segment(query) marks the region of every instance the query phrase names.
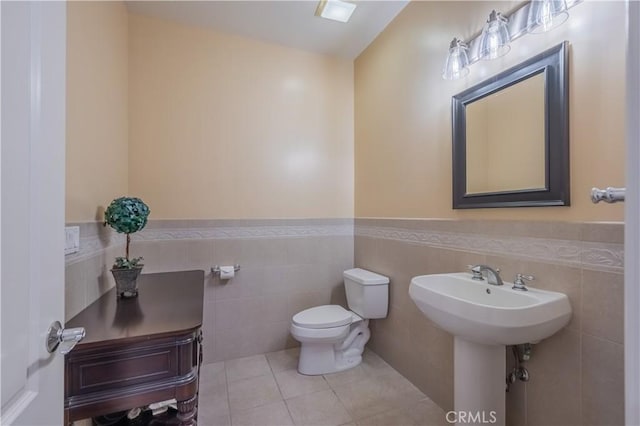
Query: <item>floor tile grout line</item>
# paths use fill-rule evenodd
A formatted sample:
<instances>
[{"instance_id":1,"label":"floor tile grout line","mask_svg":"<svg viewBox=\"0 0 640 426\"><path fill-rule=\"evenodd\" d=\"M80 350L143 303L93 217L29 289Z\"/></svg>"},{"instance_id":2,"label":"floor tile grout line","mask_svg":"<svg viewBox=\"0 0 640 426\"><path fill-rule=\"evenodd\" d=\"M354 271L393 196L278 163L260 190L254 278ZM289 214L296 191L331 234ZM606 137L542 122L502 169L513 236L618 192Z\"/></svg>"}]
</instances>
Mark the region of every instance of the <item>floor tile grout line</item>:
<instances>
[{"instance_id":1,"label":"floor tile grout line","mask_svg":"<svg viewBox=\"0 0 640 426\"><path fill-rule=\"evenodd\" d=\"M268 361L267 357L265 355L265 359L266 361L274 381L275 382L278 389L278 391L283 402L285 399L282 390L278 381L271 365Z\"/></svg>"},{"instance_id":2,"label":"floor tile grout line","mask_svg":"<svg viewBox=\"0 0 640 426\"><path fill-rule=\"evenodd\" d=\"M276 372L273 371L273 368L268 358L265 353L265 357L267 360L267 362L271 371L281 396L286 409L291 421L294 425L296 424L286 399L285 399L276 376ZM289 349L286 349L281 352L284 352L288 350ZM287 370L280 370L283 371L289 371ZM294 370L297 371L297 369Z\"/></svg>"},{"instance_id":3,"label":"floor tile grout line","mask_svg":"<svg viewBox=\"0 0 640 426\"><path fill-rule=\"evenodd\" d=\"M281 397L282 401L284 404L291 419L293 424L293 418L286 403L286 401L283 393L279 383L276 377L276 372L273 371L273 368L266 354L264 354L265 358L277 387ZM286 351L286 348L285 350L282 351Z\"/></svg>"},{"instance_id":4,"label":"floor tile grout line","mask_svg":"<svg viewBox=\"0 0 640 426\"><path fill-rule=\"evenodd\" d=\"M243 377L236 379L232 381L229 381L227 375L227 382L229 383L233 383L251 379L253 379L258 377L267 376L270 372L273 376L273 372L267 358L266 357L266 353L262 353L264 354L249 355L251 356L235 358L225 361L225 372L227 371L226 366L226 362L231 361L235 361L239 359L248 358L252 358L256 357L261 356L264 358L266 363L269 368L269 372L265 372L260 374Z\"/></svg>"},{"instance_id":5,"label":"floor tile grout line","mask_svg":"<svg viewBox=\"0 0 640 426\"><path fill-rule=\"evenodd\" d=\"M291 420L294 425L298 425L297 424L294 419L294 417L287 402L288 400L293 399L300 396L308 395L310 394L299 395L286 399L284 397L280 388L280 386L276 378L270 363L269 364L269 365L271 369L274 376L274 380L275 380L279 390L283 399L283 402L286 408L288 413ZM317 393L318 392L313 392L309 394ZM281 370L284 371L289 371L287 370ZM297 369L294 370L297 372Z\"/></svg>"},{"instance_id":6,"label":"floor tile grout line","mask_svg":"<svg viewBox=\"0 0 640 426\"><path fill-rule=\"evenodd\" d=\"M348 422L357 423L357 421L354 416L351 412L346 406L340 397L335 391L335 390L331 388L331 390L335 396L340 405L344 408L345 412L349 415L350 421Z\"/></svg>"},{"instance_id":7,"label":"floor tile grout line","mask_svg":"<svg viewBox=\"0 0 640 426\"><path fill-rule=\"evenodd\" d=\"M329 388L330 389L325 389L305 394L294 396L290 398L284 400L285 404L290 413L288 402L289 401L299 398L306 397L317 394L322 393L329 391L336 397L336 399L345 410L345 412L349 415L350 419L347 423L340 423L343 424L348 424L355 421L351 413L342 402L338 396L333 389ZM294 423L297 426L302 426L295 423L295 420ZM291 414L291 416L293 422L293 417Z\"/></svg>"},{"instance_id":8,"label":"floor tile grout line","mask_svg":"<svg viewBox=\"0 0 640 426\"><path fill-rule=\"evenodd\" d=\"M291 420L292 424L297 425L292 414L286 399L283 399L283 402L287 411L288 414Z\"/></svg>"},{"instance_id":9,"label":"floor tile grout line","mask_svg":"<svg viewBox=\"0 0 640 426\"><path fill-rule=\"evenodd\" d=\"M226 360L223 364L225 379L226 396L227 408L229 424L232 425L233 423L231 416L231 410L229 394L229 384L226 365Z\"/></svg>"},{"instance_id":10,"label":"floor tile grout line","mask_svg":"<svg viewBox=\"0 0 640 426\"><path fill-rule=\"evenodd\" d=\"M269 363L265 353L261 354L253 355L249 357L262 356L267 364L269 371L259 375L255 376L246 377L241 379L236 380L232 383L236 383L241 381L255 379L261 377L267 377L271 376L277 387L281 398L280 401L284 402L284 399L278 383L272 370L270 363ZM259 405L239 410L235 410L236 413L251 410L265 406L279 401L269 401ZM234 410L231 410L228 385L229 385L228 376L227 377L227 397L229 408L229 415L231 419L231 415ZM240 358L236 358L226 361L231 361L248 357L241 357ZM225 362L225 376L227 371Z\"/></svg>"}]
</instances>

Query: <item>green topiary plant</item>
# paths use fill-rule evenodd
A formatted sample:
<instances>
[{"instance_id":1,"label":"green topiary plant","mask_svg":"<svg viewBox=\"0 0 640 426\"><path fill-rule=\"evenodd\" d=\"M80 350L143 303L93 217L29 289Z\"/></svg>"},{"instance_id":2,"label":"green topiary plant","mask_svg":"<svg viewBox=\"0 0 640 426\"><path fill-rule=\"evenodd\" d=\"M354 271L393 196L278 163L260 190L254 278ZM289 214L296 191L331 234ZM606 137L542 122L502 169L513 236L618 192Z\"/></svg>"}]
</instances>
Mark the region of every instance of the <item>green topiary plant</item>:
<instances>
[{"instance_id":1,"label":"green topiary plant","mask_svg":"<svg viewBox=\"0 0 640 426\"><path fill-rule=\"evenodd\" d=\"M130 234L140 231L146 226L148 217L150 212L149 208L141 199L132 197L121 197L112 201L105 211L105 219L104 226L108 225L119 233L126 233L126 248L125 257L117 257L113 266L114 269L131 269L141 266L140 261L144 258L140 257L132 259L129 258L130 238Z\"/></svg>"}]
</instances>

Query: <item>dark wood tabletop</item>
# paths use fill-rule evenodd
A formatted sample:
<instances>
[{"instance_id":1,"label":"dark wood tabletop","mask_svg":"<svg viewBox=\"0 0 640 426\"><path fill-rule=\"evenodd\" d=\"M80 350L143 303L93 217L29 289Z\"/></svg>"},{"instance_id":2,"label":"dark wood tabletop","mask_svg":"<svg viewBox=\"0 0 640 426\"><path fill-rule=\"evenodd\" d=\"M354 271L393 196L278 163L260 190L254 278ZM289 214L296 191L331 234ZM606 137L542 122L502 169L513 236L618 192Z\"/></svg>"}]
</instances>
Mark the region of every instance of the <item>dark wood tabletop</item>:
<instances>
[{"instance_id":1,"label":"dark wood tabletop","mask_svg":"<svg viewBox=\"0 0 640 426\"><path fill-rule=\"evenodd\" d=\"M195 426L196 421L199 367L202 357L201 334L204 287L204 270L143 274L138 279L138 297L117 299L115 289L111 289L69 321L65 327L85 327L86 336L65 358L65 425L77 420L144 406L154 402L177 399L177 421L182 426Z\"/></svg>"},{"instance_id":2,"label":"dark wood tabletop","mask_svg":"<svg viewBox=\"0 0 640 426\"><path fill-rule=\"evenodd\" d=\"M65 328L84 327L86 331L86 337L77 345L77 349L96 347L106 343L111 344L159 337L181 331L194 330L202 326L202 309L204 290L204 270L142 274L138 279L139 293L137 297L126 299L117 299L114 287L96 301L66 323Z\"/></svg>"}]
</instances>

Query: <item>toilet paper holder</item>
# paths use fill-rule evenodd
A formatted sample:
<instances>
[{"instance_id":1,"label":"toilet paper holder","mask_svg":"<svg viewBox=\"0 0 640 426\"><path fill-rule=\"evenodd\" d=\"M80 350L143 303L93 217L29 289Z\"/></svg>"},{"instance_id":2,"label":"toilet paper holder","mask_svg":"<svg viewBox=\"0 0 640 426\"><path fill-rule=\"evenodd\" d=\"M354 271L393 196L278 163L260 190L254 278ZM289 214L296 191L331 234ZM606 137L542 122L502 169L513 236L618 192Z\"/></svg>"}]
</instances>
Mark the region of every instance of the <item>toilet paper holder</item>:
<instances>
[{"instance_id":1,"label":"toilet paper holder","mask_svg":"<svg viewBox=\"0 0 640 426\"><path fill-rule=\"evenodd\" d=\"M214 265L211 269L211 271L212 275L220 275L221 270L219 265ZM240 270L240 266L239 264L235 264L234 267L234 272L238 272Z\"/></svg>"}]
</instances>

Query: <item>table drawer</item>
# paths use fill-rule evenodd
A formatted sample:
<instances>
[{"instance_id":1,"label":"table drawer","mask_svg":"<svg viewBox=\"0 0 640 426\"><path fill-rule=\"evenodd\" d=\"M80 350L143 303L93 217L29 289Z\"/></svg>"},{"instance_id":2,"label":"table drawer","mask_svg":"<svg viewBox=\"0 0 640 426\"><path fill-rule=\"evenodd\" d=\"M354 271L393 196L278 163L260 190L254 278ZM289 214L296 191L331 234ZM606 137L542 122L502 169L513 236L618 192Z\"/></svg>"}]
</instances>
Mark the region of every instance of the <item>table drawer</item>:
<instances>
[{"instance_id":1,"label":"table drawer","mask_svg":"<svg viewBox=\"0 0 640 426\"><path fill-rule=\"evenodd\" d=\"M176 377L182 376L190 372L194 365L193 360L197 348L194 334L187 337L167 339L127 345L85 351L81 349L71 353L67 360L67 383L66 395L71 396L106 391L167 380Z\"/></svg>"},{"instance_id":2,"label":"table drawer","mask_svg":"<svg viewBox=\"0 0 640 426\"><path fill-rule=\"evenodd\" d=\"M158 380L171 377L176 375L177 355L176 347L166 349L155 349L132 352L103 357L102 359L78 364L76 379L71 394L79 394L107 389L133 385L151 380Z\"/></svg>"}]
</instances>

